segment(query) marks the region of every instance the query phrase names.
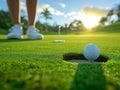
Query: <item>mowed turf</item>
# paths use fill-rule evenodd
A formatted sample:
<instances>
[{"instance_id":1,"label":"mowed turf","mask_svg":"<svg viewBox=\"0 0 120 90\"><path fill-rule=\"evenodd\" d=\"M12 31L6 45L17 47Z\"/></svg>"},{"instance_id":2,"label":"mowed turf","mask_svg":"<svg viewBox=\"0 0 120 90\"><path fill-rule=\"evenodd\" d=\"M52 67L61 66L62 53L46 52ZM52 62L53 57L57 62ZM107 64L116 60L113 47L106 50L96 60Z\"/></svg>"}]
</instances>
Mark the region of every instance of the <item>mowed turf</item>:
<instances>
[{"instance_id":1,"label":"mowed turf","mask_svg":"<svg viewBox=\"0 0 120 90\"><path fill-rule=\"evenodd\" d=\"M62 34L61 39L65 40L65 43L55 43L52 41L57 39L57 35L45 35L45 39L43 40L29 40L25 39L21 40L6 40L6 36L4 35L0 35L0 90L120 90L120 33L113 33L115 34L109 33L110 34L104 33L101 34L97 33L90 34L70 35L63 35ZM104 63L96 64L82 64L73 62L69 62L62 60L62 56L63 54L72 52L79 53L83 53L83 49L88 43L92 43L97 45L100 49L101 54L109 57L110 58L108 62Z\"/></svg>"}]
</instances>

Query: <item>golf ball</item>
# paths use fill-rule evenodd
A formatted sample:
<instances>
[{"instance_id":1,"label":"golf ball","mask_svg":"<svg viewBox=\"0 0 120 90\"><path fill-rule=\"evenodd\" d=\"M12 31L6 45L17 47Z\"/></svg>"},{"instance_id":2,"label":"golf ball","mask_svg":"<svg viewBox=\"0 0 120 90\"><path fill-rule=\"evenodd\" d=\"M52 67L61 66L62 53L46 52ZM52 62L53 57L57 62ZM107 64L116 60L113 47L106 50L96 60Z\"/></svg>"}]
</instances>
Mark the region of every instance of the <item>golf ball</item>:
<instances>
[{"instance_id":1,"label":"golf ball","mask_svg":"<svg viewBox=\"0 0 120 90\"><path fill-rule=\"evenodd\" d=\"M100 55L100 51L98 47L94 44L89 44L85 46L84 51L84 57L89 60L93 61L97 59Z\"/></svg>"}]
</instances>

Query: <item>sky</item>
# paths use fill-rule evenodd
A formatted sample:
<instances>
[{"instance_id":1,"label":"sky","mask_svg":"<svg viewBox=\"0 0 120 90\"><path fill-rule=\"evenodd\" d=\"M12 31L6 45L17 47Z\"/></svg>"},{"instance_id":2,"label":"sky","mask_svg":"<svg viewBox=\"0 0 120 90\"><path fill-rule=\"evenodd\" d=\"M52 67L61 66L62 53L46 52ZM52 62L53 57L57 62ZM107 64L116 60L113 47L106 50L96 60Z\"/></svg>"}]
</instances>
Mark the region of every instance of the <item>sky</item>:
<instances>
[{"instance_id":1,"label":"sky","mask_svg":"<svg viewBox=\"0 0 120 90\"><path fill-rule=\"evenodd\" d=\"M94 25L98 23L101 17L106 16L106 15L110 9L114 7L119 4L120 4L120 0L38 0L37 14L37 18L35 19L42 21L40 22L45 22L44 17L42 17L40 13L43 11L43 8L48 8L50 12L52 15L52 19L47 21L49 22L47 23L54 24L59 24L63 25L67 23L69 23L76 19L79 20L80 20L85 24L87 25L88 23L88 27L90 27L89 23L90 25L90 22L92 27L92 23ZM8 9L7 5L6 0L0 0L0 9L4 10L8 10ZM25 11L26 16L27 16L26 9L26 0L20 0L21 4L20 2L21 9Z\"/></svg>"}]
</instances>

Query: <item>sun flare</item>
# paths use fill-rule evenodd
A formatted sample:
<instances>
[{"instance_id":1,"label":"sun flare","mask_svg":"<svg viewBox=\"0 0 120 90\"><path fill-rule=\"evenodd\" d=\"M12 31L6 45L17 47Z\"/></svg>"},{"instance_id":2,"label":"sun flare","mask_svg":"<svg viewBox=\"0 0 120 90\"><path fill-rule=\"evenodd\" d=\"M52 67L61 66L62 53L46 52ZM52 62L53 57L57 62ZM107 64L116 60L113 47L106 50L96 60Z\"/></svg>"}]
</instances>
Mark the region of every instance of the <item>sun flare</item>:
<instances>
[{"instance_id":1,"label":"sun flare","mask_svg":"<svg viewBox=\"0 0 120 90\"><path fill-rule=\"evenodd\" d=\"M99 16L91 15L85 15L85 13L82 17L82 21L85 27L89 29L90 28L97 26L100 19L100 17Z\"/></svg>"}]
</instances>

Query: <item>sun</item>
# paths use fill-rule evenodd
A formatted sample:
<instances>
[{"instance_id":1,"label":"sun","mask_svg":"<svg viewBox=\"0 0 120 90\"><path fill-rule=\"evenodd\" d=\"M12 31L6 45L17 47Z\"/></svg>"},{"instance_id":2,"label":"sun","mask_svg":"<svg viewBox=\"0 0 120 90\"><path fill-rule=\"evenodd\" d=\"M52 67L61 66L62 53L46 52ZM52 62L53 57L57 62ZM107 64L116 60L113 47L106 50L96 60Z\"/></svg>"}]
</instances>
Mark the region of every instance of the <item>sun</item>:
<instances>
[{"instance_id":1,"label":"sun","mask_svg":"<svg viewBox=\"0 0 120 90\"><path fill-rule=\"evenodd\" d=\"M91 15L87 14L89 15L84 14L82 17L82 22L85 27L89 29L94 27L97 26L100 20L100 17L99 16Z\"/></svg>"}]
</instances>

